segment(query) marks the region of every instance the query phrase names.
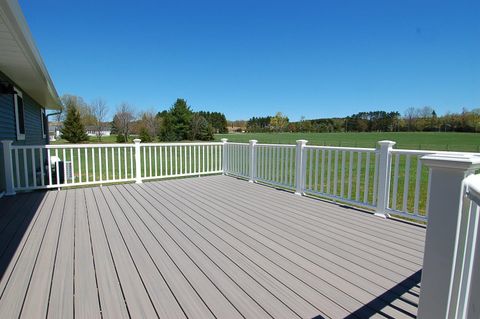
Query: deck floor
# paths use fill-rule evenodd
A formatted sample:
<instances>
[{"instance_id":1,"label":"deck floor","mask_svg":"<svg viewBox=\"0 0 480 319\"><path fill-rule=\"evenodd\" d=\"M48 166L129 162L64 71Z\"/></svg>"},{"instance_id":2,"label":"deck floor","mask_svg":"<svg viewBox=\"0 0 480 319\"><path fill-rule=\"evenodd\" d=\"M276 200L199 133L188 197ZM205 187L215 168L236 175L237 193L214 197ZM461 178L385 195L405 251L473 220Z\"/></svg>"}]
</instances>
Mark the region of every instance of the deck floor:
<instances>
[{"instance_id":1,"label":"deck floor","mask_svg":"<svg viewBox=\"0 0 480 319\"><path fill-rule=\"evenodd\" d=\"M272 318L319 318L416 317L418 303L425 232L424 228L392 220L385 220L357 210L224 176L207 177L67 190L29 193L0 199L0 318L156 318Z\"/></svg>"}]
</instances>

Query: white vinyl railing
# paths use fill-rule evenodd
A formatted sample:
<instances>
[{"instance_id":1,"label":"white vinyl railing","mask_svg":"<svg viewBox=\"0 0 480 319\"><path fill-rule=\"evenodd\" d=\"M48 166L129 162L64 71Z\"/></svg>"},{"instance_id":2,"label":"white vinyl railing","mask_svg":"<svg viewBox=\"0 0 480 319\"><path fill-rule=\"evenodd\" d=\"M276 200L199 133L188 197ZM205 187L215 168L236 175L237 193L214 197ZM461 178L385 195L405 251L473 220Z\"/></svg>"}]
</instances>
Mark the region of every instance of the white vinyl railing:
<instances>
[{"instance_id":1,"label":"white vinyl railing","mask_svg":"<svg viewBox=\"0 0 480 319\"><path fill-rule=\"evenodd\" d=\"M11 141L4 141L4 158L8 182L12 184L7 193L25 190L132 181L141 182L142 180L222 173L293 190L298 194L314 195L374 210L377 215L385 217L389 214L426 222L428 217L427 212L431 170L422 165L421 157L430 154L461 154L459 153L393 149L394 142L382 140L377 148L366 148L311 146L304 140L299 140L296 145L280 144L261 144L254 140L247 143L232 143L223 138L222 142L180 143L140 143L139 139L132 144L81 144L29 146L11 145Z\"/></svg>"},{"instance_id":2,"label":"white vinyl railing","mask_svg":"<svg viewBox=\"0 0 480 319\"><path fill-rule=\"evenodd\" d=\"M452 292L449 309L449 315L453 318L478 318L480 314L480 243L479 238L480 208L480 175L470 175L464 179L463 184L462 200L460 209L461 221L457 238L457 247L456 251L453 275L451 279L452 283Z\"/></svg>"},{"instance_id":3,"label":"white vinyl railing","mask_svg":"<svg viewBox=\"0 0 480 319\"><path fill-rule=\"evenodd\" d=\"M307 141L303 140L297 141L297 145L279 144L261 144L253 140L248 143L225 143L226 165L223 172L229 175L246 178L253 182L260 182L294 190L298 194L310 194L374 210L378 216L396 215L419 221L426 222L428 218L427 212L431 170L422 164L421 157L430 154L470 154L462 153L393 149L394 141L380 141L378 148L364 148L317 146L306 145Z\"/></svg>"},{"instance_id":4,"label":"white vinyl railing","mask_svg":"<svg viewBox=\"0 0 480 319\"><path fill-rule=\"evenodd\" d=\"M141 168L141 180L164 178L188 176L196 176L206 174L222 173L222 143L140 143Z\"/></svg>"},{"instance_id":5,"label":"white vinyl railing","mask_svg":"<svg viewBox=\"0 0 480 319\"><path fill-rule=\"evenodd\" d=\"M250 149L248 143L226 143L224 151L225 151L225 171L231 175L242 177L249 178L250 174L250 164L249 159Z\"/></svg>"},{"instance_id":6,"label":"white vinyl railing","mask_svg":"<svg viewBox=\"0 0 480 319\"><path fill-rule=\"evenodd\" d=\"M133 181L140 182L145 179L155 179L219 173L223 172L222 165L222 143L147 143L141 144L139 139L133 144L77 144L55 145L34 145L30 146L12 145L10 141L4 142L4 160L7 183L7 194L12 192L39 189Z\"/></svg>"},{"instance_id":7,"label":"white vinyl railing","mask_svg":"<svg viewBox=\"0 0 480 319\"><path fill-rule=\"evenodd\" d=\"M377 200L377 191L378 157L375 149L367 148L352 148L317 146L306 146L304 150L305 154L304 162L306 171L304 192L346 202L370 208L374 208Z\"/></svg>"},{"instance_id":8,"label":"white vinyl railing","mask_svg":"<svg viewBox=\"0 0 480 319\"><path fill-rule=\"evenodd\" d=\"M446 318L450 319L463 318L480 318L480 239L479 235L480 211L480 175L474 175L480 168L480 154L438 153L423 156L421 160L429 169L429 173L431 180L430 189L428 193L429 224L427 228L421 283L422 283L418 313L418 318Z\"/></svg>"},{"instance_id":9,"label":"white vinyl railing","mask_svg":"<svg viewBox=\"0 0 480 319\"><path fill-rule=\"evenodd\" d=\"M296 166L295 161L295 145L273 144L255 144L255 149L256 149L254 162L255 164L255 169L254 180L271 184L287 188L295 188L295 170Z\"/></svg>"}]
</instances>

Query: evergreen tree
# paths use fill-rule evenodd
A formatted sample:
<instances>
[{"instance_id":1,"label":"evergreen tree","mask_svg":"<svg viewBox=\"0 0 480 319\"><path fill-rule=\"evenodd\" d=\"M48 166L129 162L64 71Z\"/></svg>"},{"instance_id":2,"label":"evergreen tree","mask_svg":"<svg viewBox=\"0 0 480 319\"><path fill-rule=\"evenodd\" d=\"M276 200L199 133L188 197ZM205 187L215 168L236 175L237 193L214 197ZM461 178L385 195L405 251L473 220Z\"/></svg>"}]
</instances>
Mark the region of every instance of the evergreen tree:
<instances>
[{"instance_id":1,"label":"evergreen tree","mask_svg":"<svg viewBox=\"0 0 480 319\"><path fill-rule=\"evenodd\" d=\"M140 130L139 134L139 138L140 138L142 142L146 142L146 143L154 141L153 140L153 136L151 136L147 129L148 128L142 127Z\"/></svg>"},{"instance_id":2,"label":"evergreen tree","mask_svg":"<svg viewBox=\"0 0 480 319\"><path fill-rule=\"evenodd\" d=\"M110 122L111 126L111 132L112 136L114 134L118 134L119 132L119 131L116 125L116 122L118 122L118 118L117 115L115 115L111 123Z\"/></svg>"},{"instance_id":3,"label":"evergreen tree","mask_svg":"<svg viewBox=\"0 0 480 319\"><path fill-rule=\"evenodd\" d=\"M173 123L172 117L170 113L166 112L161 118L161 120L162 124L160 128L159 137L161 141L174 141L176 140L176 136Z\"/></svg>"},{"instance_id":4,"label":"evergreen tree","mask_svg":"<svg viewBox=\"0 0 480 319\"><path fill-rule=\"evenodd\" d=\"M177 99L173 106L169 111L171 118L172 123L174 132L176 138L175 139L180 141L188 139L190 127L190 123L192 116L192 112L190 108L184 99Z\"/></svg>"},{"instance_id":5,"label":"evergreen tree","mask_svg":"<svg viewBox=\"0 0 480 319\"><path fill-rule=\"evenodd\" d=\"M190 126L190 139L193 140L199 140L206 141L213 140L213 128L211 124L209 124L207 120L202 116L197 113L195 113L192 117L191 123Z\"/></svg>"},{"instance_id":6,"label":"evergreen tree","mask_svg":"<svg viewBox=\"0 0 480 319\"><path fill-rule=\"evenodd\" d=\"M76 143L88 140L88 137L85 131L84 125L82 123L80 114L77 108L70 104L67 108L67 114L65 119L63 123L63 127L61 130L62 137L71 143Z\"/></svg>"}]
</instances>

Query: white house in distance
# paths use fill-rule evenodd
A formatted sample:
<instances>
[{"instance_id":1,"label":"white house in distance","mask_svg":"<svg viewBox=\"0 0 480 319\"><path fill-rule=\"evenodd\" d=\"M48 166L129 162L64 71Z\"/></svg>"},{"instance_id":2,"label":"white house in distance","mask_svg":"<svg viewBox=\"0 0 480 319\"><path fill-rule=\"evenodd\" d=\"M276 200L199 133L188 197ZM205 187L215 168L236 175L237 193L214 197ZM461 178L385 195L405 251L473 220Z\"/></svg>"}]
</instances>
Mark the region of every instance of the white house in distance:
<instances>
[{"instance_id":1,"label":"white house in distance","mask_svg":"<svg viewBox=\"0 0 480 319\"><path fill-rule=\"evenodd\" d=\"M87 126L85 129L88 136L93 137L98 137L99 134L101 137L106 136L110 136L111 134L111 127L107 125L104 125L104 127L103 125L99 131L98 128L94 126Z\"/></svg>"}]
</instances>

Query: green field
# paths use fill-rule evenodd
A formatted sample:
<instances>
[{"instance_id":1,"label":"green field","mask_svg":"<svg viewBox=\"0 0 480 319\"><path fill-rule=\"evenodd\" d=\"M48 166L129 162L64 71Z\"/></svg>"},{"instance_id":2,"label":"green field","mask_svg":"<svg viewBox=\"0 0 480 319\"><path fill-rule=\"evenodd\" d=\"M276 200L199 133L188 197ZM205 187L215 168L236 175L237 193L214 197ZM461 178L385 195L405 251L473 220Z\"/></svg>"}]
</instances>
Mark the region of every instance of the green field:
<instances>
[{"instance_id":1,"label":"green field","mask_svg":"<svg viewBox=\"0 0 480 319\"><path fill-rule=\"evenodd\" d=\"M424 132L407 132L379 133L373 133L242 133L220 134L215 135L215 139L227 138L232 142L247 142L252 139L256 139L260 143L294 144L297 139L304 139L308 140L310 145L346 146L355 147L376 147L377 141L384 140L391 140L397 142L394 148L410 149L433 150L465 151L472 152L480 152L480 133Z\"/></svg>"},{"instance_id":2,"label":"green field","mask_svg":"<svg viewBox=\"0 0 480 319\"><path fill-rule=\"evenodd\" d=\"M219 134L214 135L217 142L222 138L226 138L232 142L247 142L252 139L256 139L260 143L294 144L297 139L307 139L309 145L319 145L353 147L376 147L377 141L384 140L391 140L396 142L395 148L429 150L461 151L472 152L480 152L480 133L430 132L393 132L385 133L378 132L373 133L241 133ZM86 143L96 144L99 143L116 143L116 135L105 137L100 141L93 136ZM50 144L67 144L66 140L58 140Z\"/></svg>"}]
</instances>

